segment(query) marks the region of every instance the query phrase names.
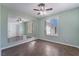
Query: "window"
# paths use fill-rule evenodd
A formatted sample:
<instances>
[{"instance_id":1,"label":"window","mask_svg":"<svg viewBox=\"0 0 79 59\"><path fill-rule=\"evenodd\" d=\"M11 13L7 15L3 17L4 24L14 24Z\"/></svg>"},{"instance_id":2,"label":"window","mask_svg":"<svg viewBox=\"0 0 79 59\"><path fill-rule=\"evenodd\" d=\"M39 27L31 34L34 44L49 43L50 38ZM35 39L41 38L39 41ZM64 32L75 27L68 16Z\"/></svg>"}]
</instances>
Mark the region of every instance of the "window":
<instances>
[{"instance_id":1,"label":"window","mask_svg":"<svg viewBox=\"0 0 79 59\"><path fill-rule=\"evenodd\" d=\"M33 23L32 22L28 22L28 33L32 33L32 25Z\"/></svg>"},{"instance_id":2,"label":"window","mask_svg":"<svg viewBox=\"0 0 79 59\"><path fill-rule=\"evenodd\" d=\"M58 19L54 18L46 20L46 35L57 36L58 35L57 31L58 23Z\"/></svg>"}]
</instances>

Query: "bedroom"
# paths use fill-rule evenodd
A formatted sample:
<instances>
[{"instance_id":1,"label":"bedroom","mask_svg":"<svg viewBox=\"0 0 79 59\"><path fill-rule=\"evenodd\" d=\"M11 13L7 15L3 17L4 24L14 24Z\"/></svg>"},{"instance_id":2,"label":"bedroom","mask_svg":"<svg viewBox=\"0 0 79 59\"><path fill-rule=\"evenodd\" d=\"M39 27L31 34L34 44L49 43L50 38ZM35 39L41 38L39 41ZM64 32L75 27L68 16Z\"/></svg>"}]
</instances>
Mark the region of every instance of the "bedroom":
<instances>
[{"instance_id":1,"label":"bedroom","mask_svg":"<svg viewBox=\"0 0 79 59\"><path fill-rule=\"evenodd\" d=\"M12 4L7 3L4 3L0 4L0 19L1 17L0 22L1 22L0 25L1 29L0 30L1 36L0 34L1 40L0 39L1 43L1 48L2 52L1 55L4 56L12 56L10 55L15 56L13 55L17 56L19 55L20 56L25 56L23 55L28 56L28 55L31 56L57 56L62 55L60 56L66 55L68 56L77 55L79 56L79 25L79 3L10 3ZM14 51L16 50L16 52L12 52Z\"/></svg>"}]
</instances>

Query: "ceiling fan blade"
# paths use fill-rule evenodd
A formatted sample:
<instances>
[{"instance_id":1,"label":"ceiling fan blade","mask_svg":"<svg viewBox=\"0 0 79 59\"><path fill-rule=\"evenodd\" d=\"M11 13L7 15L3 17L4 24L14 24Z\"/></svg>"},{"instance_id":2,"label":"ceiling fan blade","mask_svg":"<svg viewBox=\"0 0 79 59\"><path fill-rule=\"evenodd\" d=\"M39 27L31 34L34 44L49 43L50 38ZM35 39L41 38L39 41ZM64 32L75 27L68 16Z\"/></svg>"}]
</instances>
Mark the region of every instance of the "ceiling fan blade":
<instances>
[{"instance_id":1,"label":"ceiling fan blade","mask_svg":"<svg viewBox=\"0 0 79 59\"><path fill-rule=\"evenodd\" d=\"M40 13L37 13L37 15L40 15Z\"/></svg>"},{"instance_id":2,"label":"ceiling fan blade","mask_svg":"<svg viewBox=\"0 0 79 59\"><path fill-rule=\"evenodd\" d=\"M50 8L46 9L46 11L54 10L52 9L54 8Z\"/></svg>"},{"instance_id":3,"label":"ceiling fan blade","mask_svg":"<svg viewBox=\"0 0 79 59\"><path fill-rule=\"evenodd\" d=\"M38 9L34 9L32 10L39 11Z\"/></svg>"}]
</instances>

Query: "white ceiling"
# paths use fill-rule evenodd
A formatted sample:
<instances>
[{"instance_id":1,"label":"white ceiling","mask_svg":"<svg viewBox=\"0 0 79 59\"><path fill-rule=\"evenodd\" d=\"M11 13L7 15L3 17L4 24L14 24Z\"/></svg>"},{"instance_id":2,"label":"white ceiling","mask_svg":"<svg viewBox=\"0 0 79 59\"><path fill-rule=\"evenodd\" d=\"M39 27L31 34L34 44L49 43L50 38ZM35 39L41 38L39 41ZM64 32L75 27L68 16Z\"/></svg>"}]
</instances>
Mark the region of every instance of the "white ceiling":
<instances>
[{"instance_id":1,"label":"white ceiling","mask_svg":"<svg viewBox=\"0 0 79 59\"><path fill-rule=\"evenodd\" d=\"M38 6L36 6L40 3L8 3L3 5L5 5L5 6L14 10L26 13L30 15L30 16L37 17L42 17L36 14L38 13L32 9L36 8L37 10ZM53 11L49 11L48 10L47 15L52 14L53 14L67 10L74 8L75 8L79 7L79 3L46 3L46 8L53 8Z\"/></svg>"}]
</instances>

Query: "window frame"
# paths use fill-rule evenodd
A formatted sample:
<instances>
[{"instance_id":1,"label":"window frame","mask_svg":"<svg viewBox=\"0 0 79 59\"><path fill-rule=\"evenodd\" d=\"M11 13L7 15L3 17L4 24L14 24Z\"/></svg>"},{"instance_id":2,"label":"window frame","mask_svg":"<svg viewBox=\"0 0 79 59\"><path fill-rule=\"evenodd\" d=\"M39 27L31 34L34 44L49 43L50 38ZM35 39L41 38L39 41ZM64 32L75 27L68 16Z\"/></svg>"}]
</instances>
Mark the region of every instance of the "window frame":
<instances>
[{"instance_id":1,"label":"window frame","mask_svg":"<svg viewBox=\"0 0 79 59\"><path fill-rule=\"evenodd\" d=\"M45 21L45 35L47 36L58 36L59 32L58 34L59 25L58 21L59 23L59 17L50 17L52 18L47 18ZM46 26L47 26L46 22L47 20L51 20L52 19L57 19L57 23L56 30L56 34L52 35L51 34L49 35L47 33Z\"/></svg>"}]
</instances>

